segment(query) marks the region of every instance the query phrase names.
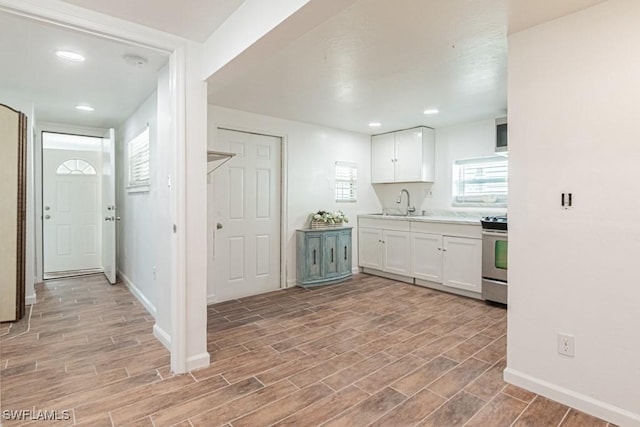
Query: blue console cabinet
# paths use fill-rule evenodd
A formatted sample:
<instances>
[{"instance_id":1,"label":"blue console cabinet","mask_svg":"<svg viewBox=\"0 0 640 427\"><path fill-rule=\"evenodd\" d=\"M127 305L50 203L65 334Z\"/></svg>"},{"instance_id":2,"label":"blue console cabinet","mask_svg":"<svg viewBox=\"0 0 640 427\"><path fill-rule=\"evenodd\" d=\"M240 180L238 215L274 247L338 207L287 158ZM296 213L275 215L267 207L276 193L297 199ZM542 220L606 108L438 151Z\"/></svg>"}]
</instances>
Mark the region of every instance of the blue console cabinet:
<instances>
[{"instance_id":1,"label":"blue console cabinet","mask_svg":"<svg viewBox=\"0 0 640 427\"><path fill-rule=\"evenodd\" d=\"M351 277L352 273L352 227L337 227L322 229L303 229L297 230L297 285L305 287L319 286L341 282Z\"/></svg>"}]
</instances>

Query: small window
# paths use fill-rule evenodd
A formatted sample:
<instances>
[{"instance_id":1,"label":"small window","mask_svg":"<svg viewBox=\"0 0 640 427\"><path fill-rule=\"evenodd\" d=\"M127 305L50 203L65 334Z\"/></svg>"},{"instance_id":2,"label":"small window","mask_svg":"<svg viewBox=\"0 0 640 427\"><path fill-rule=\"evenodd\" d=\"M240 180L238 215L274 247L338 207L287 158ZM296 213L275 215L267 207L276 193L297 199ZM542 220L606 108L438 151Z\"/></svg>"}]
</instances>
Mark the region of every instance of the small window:
<instances>
[{"instance_id":1,"label":"small window","mask_svg":"<svg viewBox=\"0 0 640 427\"><path fill-rule=\"evenodd\" d=\"M336 190L336 202L355 202L357 199L357 164L344 162L336 162L336 167L335 172L336 182L335 186Z\"/></svg>"},{"instance_id":2,"label":"small window","mask_svg":"<svg viewBox=\"0 0 640 427\"><path fill-rule=\"evenodd\" d=\"M149 129L148 127L128 143L128 189L131 191L148 191L150 183L150 161L149 138Z\"/></svg>"},{"instance_id":3,"label":"small window","mask_svg":"<svg viewBox=\"0 0 640 427\"><path fill-rule=\"evenodd\" d=\"M96 170L93 165L86 161L81 159L69 159L59 165L56 171L56 175L95 175L97 174Z\"/></svg>"},{"instance_id":4,"label":"small window","mask_svg":"<svg viewBox=\"0 0 640 427\"><path fill-rule=\"evenodd\" d=\"M503 207L507 205L508 183L508 159L504 156L490 156L486 157L461 160L455 160L453 168L453 206L482 206Z\"/></svg>"}]
</instances>

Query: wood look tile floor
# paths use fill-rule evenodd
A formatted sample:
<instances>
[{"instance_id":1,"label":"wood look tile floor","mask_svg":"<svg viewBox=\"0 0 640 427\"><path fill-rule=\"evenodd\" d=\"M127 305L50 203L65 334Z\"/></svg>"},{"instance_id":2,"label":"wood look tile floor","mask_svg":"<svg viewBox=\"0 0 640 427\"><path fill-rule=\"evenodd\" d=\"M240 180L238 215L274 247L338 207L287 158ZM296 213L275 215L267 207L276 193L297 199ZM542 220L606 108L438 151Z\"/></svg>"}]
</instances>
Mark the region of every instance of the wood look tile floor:
<instances>
[{"instance_id":1,"label":"wood look tile floor","mask_svg":"<svg viewBox=\"0 0 640 427\"><path fill-rule=\"evenodd\" d=\"M4 425L169 426L414 426L608 426L605 422L502 381L505 358L506 310L477 301L367 275L358 275L343 284L313 289L295 288L208 306L208 347L212 365L183 376L170 374L168 351L152 336L153 319L121 283L112 287L100 275L50 281L38 287L38 300L21 322L0 324L0 407L5 418L12 411L24 411L22 421L4 419ZM52 414L62 418L52 423L30 419Z\"/></svg>"}]
</instances>

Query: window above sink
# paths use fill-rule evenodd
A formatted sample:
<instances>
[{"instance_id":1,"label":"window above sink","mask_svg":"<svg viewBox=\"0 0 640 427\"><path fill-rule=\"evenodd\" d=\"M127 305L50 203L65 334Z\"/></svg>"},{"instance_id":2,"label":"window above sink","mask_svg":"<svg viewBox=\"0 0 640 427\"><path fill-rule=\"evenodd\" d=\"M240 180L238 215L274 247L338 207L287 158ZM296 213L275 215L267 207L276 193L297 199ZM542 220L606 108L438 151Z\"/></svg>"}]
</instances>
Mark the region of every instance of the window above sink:
<instances>
[{"instance_id":1,"label":"window above sink","mask_svg":"<svg viewBox=\"0 0 640 427\"><path fill-rule=\"evenodd\" d=\"M452 191L452 206L465 207L506 207L508 192L508 159L504 154L491 156L458 160L454 161L453 168Z\"/></svg>"}]
</instances>

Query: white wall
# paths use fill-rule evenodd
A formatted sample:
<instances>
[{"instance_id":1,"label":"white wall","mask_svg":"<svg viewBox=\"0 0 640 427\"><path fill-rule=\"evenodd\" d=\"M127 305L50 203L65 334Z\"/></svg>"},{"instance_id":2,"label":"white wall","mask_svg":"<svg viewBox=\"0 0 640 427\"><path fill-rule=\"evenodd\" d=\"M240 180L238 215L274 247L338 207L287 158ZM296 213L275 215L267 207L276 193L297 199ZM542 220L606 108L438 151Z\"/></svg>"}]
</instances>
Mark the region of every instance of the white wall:
<instances>
[{"instance_id":1,"label":"white wall","mask_svg":"<svg viewBox=\"0 0 640 427\"><path fill-rule=\"evenodd\" d=\"M169 279L169 273L156 270L164 268L164 263L159 263L159 254L170 250L167 244L162 244L162 234L158 225L158 216L164 207L159 197L159 189L166 181L160 176L158 166L161 156L167 156L158 150L157 105L157 92L145 100L132 116L116 130L116 156L117 160L116 195L117 216L121 218L117 225L117 266L119 275L152 314L156 317L156 306L157 290L161 282ZM127 143L145 129L148 123L149 128L150 148L150 192L127 192Z\"/></svg>"},{"instance_id":2,"label":"white wall","mask_svg":"<svg viewBox=\"0 0 640 427\"><path fill-rule=\"evenodd\" d=\"M640 425L640 287L638 283L640 275L640 201L636 177L640 160L638 117L640 54L640 1L611 0L578 13L511 35L509 39L509 136L510 178L508 356L507 380L621 425ZM557 332L575 335L575 358L570 358L557 354ZM572 192L575 206L567 211L560 208L560 192Z\"/></svg>"},{"instance_id":3,"label":"white wall","mask_svg":"<svg viewBox=\"0 0 640 427\"><path fill-rule=\"evenodd\" d=\"M295 229L309 227L309 214L318 210L341 210L346 213L353 228L353 267L357 268L357 214L380 211L380 205L371 185L370 160L370 136L366 135L228 109L209 104L209 147L214 149L217 126L284 137L285 146L286 171L283 175L287 181L286 231L287 259L287 281L289 286L295 285ZM358 201L354 203L335 203L335 161L355 162L358 166ZM214 291L210 288L210 295Z\"/></svg>"},{"instance_id":4,"label":"white wall","mask_svg":"<svg viewBox=\"0 0 640 427\"><path fill-rule=\"evenodd\" d=\"M156 318L155 335L169 348L171 331L171 288L172 266L171 231L173 222L171 208L171 188L169 188L169 177L176 178L173 163L175 149L171 140L171 117L169 71L168 66L160 71L158 77L157 96L156 137L155 176L157 180L156 194L157 208L155 212L156 218L156 241L158 245L156 252L156 292L155 296Z\"/></svg>"},{"instance_id":5,"label":"white wall","mask_svg":"<svg viewBox=\"0 0 640 427\"><path fill-rule=\"evenodd\" d=\"M401 189L405 188L411 193L411 205L415 206L417 215L423 210L445 210L471 213L504 212L505 208L494 209L480 208L468 208L452 207L452 165L455 160L493 155L495 150L495 119L491 119L439 128L435 129L435 178L433 183L374 184L374 188L384 209L403 209L406 205L406 196L403 196L401 204L397 205L396 201Z\"/></svg>"}]
</instances>

